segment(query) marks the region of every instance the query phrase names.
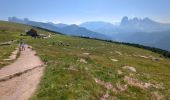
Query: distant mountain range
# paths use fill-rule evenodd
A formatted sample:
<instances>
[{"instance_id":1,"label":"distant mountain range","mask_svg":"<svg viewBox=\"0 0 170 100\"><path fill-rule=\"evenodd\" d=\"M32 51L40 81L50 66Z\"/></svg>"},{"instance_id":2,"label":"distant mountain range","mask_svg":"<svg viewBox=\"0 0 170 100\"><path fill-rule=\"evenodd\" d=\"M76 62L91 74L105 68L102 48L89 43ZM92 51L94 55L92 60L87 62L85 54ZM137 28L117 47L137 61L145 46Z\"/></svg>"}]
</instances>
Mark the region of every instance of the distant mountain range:
<instances>
[{"instance_id":1,"label":"distant mountain range","mask_svg":"<svg viewBox=\"0 0 170 100\"><path fill-rule=\"evenodd\" d=\"M100 22L86 22L79 25L82 27L84 27L92 31L98 32L101 33L106 34L117 41L126 42L136 43L149 46L153 46L159 48L170 51L170 24L166 24L157 22L152 20L148 18L141 19L136 17L132 19L128 19L130 18L126 17L127 16L123 17L119 25L114 25L110 23Z\"/></svg>"},{"instance_id":2,"label":"distant mountain range","mask_svg":"<svg viewBox=\"0 0 170 100\"><path fill-rule=\"evenodd\" d=\"M14 17L10 17L9 16L8 21L13 22L15 22L29 25L36 26L63 33L67 35L79 36L83 36L88 37L101 39L114 40L123 42L127 42L136 43L144 45L157 47L162 49L170 51L170 24L166 24L157 22L152 20L153 19L145 18L143 19L135 17L136 18L129 19L129 18L125 16L125 18L124 16L119 24L115 24L104 22L99 21L87 22L83 23L79 25L69 25L61 23L59 24L50 23L46 23L31 21L28 19L27 18L21 19Z\"/></svg>"},{"instance_id":3,"label":"distant mountain range","mask_svg":"<svg viewBox=\"0 0 170 100\"><path fill-rule=\"evenodd\" d=\"M100 22L86 22L79 25L79 26L87 28L87 29L95 31L100 32L102 31L102 33L104 32L104 34L110 34L110 31L109 31L107 30L111 30L112 34L114 30L115 32L113 33L120 32L124 32L122 31L129 32L150 32L170 30L170 24L166 24L157 22L150 19L146 17L147 18L141 19L136 17L132 19L130 19L127 16L123 17L120 23L121 24L116 25L110 24L112 23ZM108 31L109 33L106 32ZM105 30L103 31L101 30Z\"/></svg>"},{"instance_id":4,"label":"distant mountain range","mask_svg":"<svg viewBox=\"0 0 170 100\"><path fill-rule=\"evenodd\" d=\"M51 23L52 22L47 23L32 21L27 18L22 19L15 17L9 17L8 20L10 22L20 23L33 26L39 27L51 30L53 31L62 33L67 35L76 36L80 36L94 38L109 40L112 39L106 35L99 33L91 31L83 27L81 27L77 25L73 24L73 25L62 24L62 23L57 24Z\"/></svg>"},{"instance_id":5,"label":"distant mountain range","mask_svg":"<svg viewBox=\"0 0 170 100\"><path fill-rule=\"evenodd\" d=\"M120 24L120 28L126 31L135 32L149 32L162 31L166 31L170 29L170 24L167 24L159 23L148 18L147 17L143 19L136 18L136 17L132 19L128 19L128 17L124 17L121 22Z\"/></svg>"}]
</instances>

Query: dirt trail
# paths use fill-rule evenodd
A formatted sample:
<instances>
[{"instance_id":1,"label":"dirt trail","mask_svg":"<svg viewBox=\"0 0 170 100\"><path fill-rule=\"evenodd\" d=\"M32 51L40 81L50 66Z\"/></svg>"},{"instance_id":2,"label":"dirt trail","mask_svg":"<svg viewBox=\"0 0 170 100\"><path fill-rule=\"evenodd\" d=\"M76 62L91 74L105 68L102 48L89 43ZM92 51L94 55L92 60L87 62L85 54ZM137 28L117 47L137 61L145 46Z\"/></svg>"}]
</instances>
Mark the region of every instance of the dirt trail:
<instances>
[{"instance_id":1,"label":"dirt trail","mask_svg":"<svg viewBox=\"0 0 170 100\"><path fill-rule=\"evenodd\" d=\"M26 46L26 50L21 52L19 57L15 62L10 65L3 67L0 71L0 100L26 100L32 95L36 88L38 84L43 73L43 64L39 58L39 57L35 55L36 53Z\"/></svg>"}]
</instances>

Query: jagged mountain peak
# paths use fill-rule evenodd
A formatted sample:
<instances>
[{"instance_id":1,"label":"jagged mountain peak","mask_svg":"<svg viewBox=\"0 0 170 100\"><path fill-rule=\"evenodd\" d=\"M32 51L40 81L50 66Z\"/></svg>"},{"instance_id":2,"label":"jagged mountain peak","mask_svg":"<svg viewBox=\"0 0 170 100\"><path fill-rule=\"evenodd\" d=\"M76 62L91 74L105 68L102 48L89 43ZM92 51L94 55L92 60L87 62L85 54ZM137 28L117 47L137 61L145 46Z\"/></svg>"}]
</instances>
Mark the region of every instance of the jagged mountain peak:
<instances>
[{"instance_id":1,"label":"jagged mountain peak","mask_svg":"<svg viewBox=\"0 0 170 100\"><path fill-rule=\"evenodd\" d=\"M156 23L158 22L154 21L151 19L147 17L143 18L144 19L136 17L132 18L129 18L126 16L122 18L121 23L122 24L134 23L138 23L149 22Z\"/></svg>"}]
</instances>

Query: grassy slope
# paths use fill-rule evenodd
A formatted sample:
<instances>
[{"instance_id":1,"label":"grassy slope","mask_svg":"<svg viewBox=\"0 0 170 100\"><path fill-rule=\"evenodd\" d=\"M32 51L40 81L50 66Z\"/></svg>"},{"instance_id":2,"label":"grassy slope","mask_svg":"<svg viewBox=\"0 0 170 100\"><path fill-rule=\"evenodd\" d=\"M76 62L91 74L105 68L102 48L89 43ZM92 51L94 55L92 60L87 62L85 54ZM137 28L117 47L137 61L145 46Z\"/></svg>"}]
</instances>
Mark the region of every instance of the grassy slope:
<instances>
[{"instance_id":1,"label":"grassy slope","mask_svg":"<svg viewBox=\"0 0 170 100\"><path fill-rule=\"evenodd\" d=\"M6 65L12 62L13 61L6 61L3 59L8 59L8 58L10 55L13 50L14 52L14 50L16 46L14 43L13 45L7 46L0 46L0 68L1 68Z\"/></svg>"},{"instance_id":2,"label":"grassy slope","mask_svg":"<svg viewBox=\"0 0 170 100\"><path fill-rule=\"evenodd\" d=\"M18 24L13 24L5 22L0 22L0 43L8 42L9 41L18 39L19 33L18 35L19 31L20 30L16 30L19 28L16 28L21 26L20 24L18 27ZM17 46L16 43L12 43L12 45L8 45L0 46L0 68L12 62L10 61L6 61L3 59L8 59L8 58L10 55L13 50L14 52L14 50L16 47Z\"/></svg>"},{"instance_id":3,"label":"grassy slope","mask_svg":"<svg viewBox=\"0 0 170 100\"><path fill-rule=\"evenodd\" d=\"M149 89L142 89L133 86L129 86L128 90L122 92L116 93L110 90L109 93L110 99L116 97L119 99L130 99L139 100L150 99L152 91L158 91L162 95L164 95L165 99L168 99L170 94L170 83L168 79L170 76L169 70L170 68L170 63L169 59L164 59L160 61L154 61L147 59L131 56L134 54L139 54L141 55L159 57L159 55L145 50L128 46L111 43L95 40L64 36L62 35L56 35L51 38L45 39L37 39L27 38L27 43L33 46L33 47L38 53L38 54L47 65L41 82L39 88L36 92L31 99L36 100L56 100L60 99L63 100L67 99L71 100L80 99L87 100L96 99L100 99L104 93L108 90L104 87L98 84L94 81L94 77L106 82L110 82L115 88L117 83L123 83L123 76L117 74L117 70L121 70L124 65L127 65L135 67L138 73L133 73L133 77L145 82L149 82L153 83L155 82L163 84L164 89L157 89L153 88ZM16 37L19 38L17 34L24 31L27 26L19 25L18 23L20 29L15 30L15 28L11 29L11 27L14 27L13 24L8 24L6 29L12 32L16 32ZM117 62L111 61L111 57L120 61ZM79 59L84 59L87 63L80 62ZM115 51L118 51L122 53L122 55L117 54ZM47 32L42 31L38 30L40 32L46 34ZM59 45L61 41L65 45ZM86 55L82 53L90 53L90 55ZM126 75L130 74L125 72L125 76ZM69 44L69 46L66 45Z\"/></svg>"},{"instance_id":4,"label":"grassy slope","mask_svg":"<svg viewBox=\"0 0 170 100\"><path fill-rule=\"evenodd\" d=\"M169 59L165 59L161 61L156 62L149 59L139 58L141 57L127 56L129 55L138 54L159 57L159 55L148 51L144 50L123 45L120 45L112 43L103 42L95 40L75 38L57 35L52 38L44 40L34 40L30 39L28 43L32 45L37 52L38 50L39 55L44 61L47 65L44 76L41 82L39 89L36 94L32 99L42 99L46 100L57 99L98 99L106 92L105 88L95 83L94 78L97 78L106 82L111 82L114 87L117 82L122 82L123 78L117 74L117 70L121 69L125 65L133 66L137 69L137 73L133 76L143 81L150 82L155 81L159 83L163 83L164 87L168 90L156 90L161 92L167 99L170 92L168 89L170 88L170 83L168 79L170 77L169 70L170 63ZM121 99L135 99L137 100L149 99L150 94L154 90L144 90L134 87L130 87L127 91L116 94L110 90L110 97L115 96ZM61 41L65 44L70 44L70 46L59 46L56 41ZM82 59L81 58L85 59L88 63L82 63L77 60ZM114 62L109 59L114 58L119 60L118 62ZM119 55L114 52L119 50L123 55ZM90 53L90 55L85 55L82 53ZM74 70L67 70L71 68Z\"/></svg>"},{"instance_id":5,"label":"grassy slope","mask_svg":"<svg viewBox=\"0 0 170 100\"><path fill-rule=\"evenodd\" d=\"M20 36L20 34L25 32L25 30L28 30L32 27L20 24L6 22L4 21L0 21L0 43L9 42L7 41L15 40L19 40L20 38L24 38L23 39L27 37L24 37ZM8 59L8 58L10 55L13 50L14 52L15 47L16 49L17 43L18 42L14 42L14 43L11 44L13 45L8 45L0 46L0 68L12 62L10 61L4 61L4 59ZM48 33L41 30L38 30L39 33L45 34Z\"/></svg>"}]
</instances>

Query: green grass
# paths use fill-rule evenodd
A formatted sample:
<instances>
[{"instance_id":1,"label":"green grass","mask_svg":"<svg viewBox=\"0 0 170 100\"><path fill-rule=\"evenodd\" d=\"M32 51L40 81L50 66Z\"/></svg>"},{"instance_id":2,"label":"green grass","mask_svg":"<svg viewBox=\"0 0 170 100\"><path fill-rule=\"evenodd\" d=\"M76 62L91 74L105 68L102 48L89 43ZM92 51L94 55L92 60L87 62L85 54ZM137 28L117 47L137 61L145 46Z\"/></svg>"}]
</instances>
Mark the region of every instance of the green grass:
<instances>
[{"instance_id":1,"label":"green grass","mask_svg":"<svg viewBox=\"0 0 170 100\"><path fill-rule=\"evenodd\" d=\"M10 45L0 45L0 68L1 68L6 65L10 64L12 61L7 61L3 59L8 59L11 54L11 51L12 53L15 49L17 45L16 46L16 42L14 42ZM4 22L0 22L0 43L8 42L9 41L18 39L18 36L19 38L18 32L13 31L9 31L7 28L6 24L8 23ZM5 27L6 25L6 29Z\"/></svg>"},{"instance_id":2,"label":"green grass","mask_svg":"<svg viewBox=\"0 0 170 100\"><path fill-rule=\"evenodd\" d=\"M70 37L59 35L57 35L52 38L41 40L28 40L28 43L32 45L42 59L47 64L44 75L41 82L38 90L34 96L30 99L36 100L40 100L67 99L98 99L105 93L106 89L98 84L95 84L94 77L102 80L106 82L111 82L114 87L118 81L122 81L122 77L117 75L117 70L126 65L132 66L136 68L138 74L140 74L135 76L135 77L145 82L155 81L159 83L163 83L166 89L160 92L166 96L165 98L169 98L170 90L169 92L170 84L168 78L170 77L169 70L170 63L169 59L165 59L164 57L162 61L153 61L149 59L145 59L138 57L130 56L126 56L128 55L139 54L148 56L151 55L155 57L159 57L159 55L152 52L141 49L128 46L105 42L95 40L87 39L83 39L74 37ZM115 96L120 99L132 99L136 100L141 99L149 99L151 90L142 90L138 88L134 87L129 87L128 91L118 94L111 93L110 92L111 96ZM70 46L61 46L57 45L56 41L62 41L66 44L70 44ZM81 58L85 59L88 63L86 64L76 61ZM119 60L118 62L114 62L109 59L114 58ZM113 51L119 51L123 54L120 56ZM66 68L69 68L72 67L77 70L66 70ZM90 55L83 55L83 53L90 53ZM149 77L145 76L146 73Z\"/></svg>"},{"instance_id":3,"label":"green grass","mask_svg":"<svg viewBox=\"0 0 170 100\"><path fill-rule=\"evenodd\" d=\"M170 59L162 58L164 60L156 61L152 61L151 59L147 59L131 56L134 54L138 54L148 56L160 57L160 55L147 50L137 48L125 45L112 43L89 39L85 39L76 37L71 37L58 34L48 39L36 39L25 37L27 43L33 46L33 49L35 49L40 57L44 62L47 66L45 67L44 74L41 81L36 93L29 99L34 100L94 100L99 100L102 96L102 95L106 93L107 89L103 86L100 85L95 82L94 78L97 78L105 82L110 82L115 88L118 81L125 84L123 81L123 76L117 75L117 70L122 70L123 65L127 65L135 67L137 71L133 77L144 82L149 82L153 83L155 82L163 84L164 89L150 89L144 90L133 86L129 86L128 90L122 92L116 93L109 91L110 99L115 97L121 100L148 100L151 96L151 92L156 91L163 95L165 99L170 99L170 83L169 79L170 75L169 71L170 69ZM9 28L14 26L10 24L7 29L17 38L21 38L18 34L24 31L26 26L22 25L18 30L13 30ZM48 34L48 32L41 30L37 30L44 34ZM78 60L83 59L88 63L83 63ZM111 58L119 60L118 62L111 61ZM118 55L115 51L118 51L122 53L122 55ZM125 75L128 75L129 72L124 71ZM61 41L65 45L59 45ZM90 55L86 55L82 53L90 53Z\"/></svg>"},{"instance_id":4,"label":"green grass","mask_svg":"<svg viewBox=\"0 0 170 100\"><path fill-rule=\"evenodd\" d=\"M0 68L1 68L6 65L10 64L12 61L6 61L3 59L8 59L11 53L12 52L13 52L16 47L16 46L14 43L13 45L5 46L0 46Z\"/></svg>"},{"instance_id":5,"label":"green grass","mask_svg":"<svg viewBox=\"0 0 170 100\"><path fill-rule=\"evenodd\" d=\"M23 25L21 24L11 23L3 21L0 21L0 43L8 42L12 40L17 40L17 41L12 43L11 45L0 45L0 68L13 62L14 61L6 61L3 59L8 59L10 55L12 52L13 51L14 51L17 46L18 42L17 42L19 39L23 38L21 39L27 39L28 37L21 36L19 35L25 32L25 30L28 30L32 27L30 26ZM47 34L49 33L42 30L36 28L38 32L38 33Z\"/></svg>"}]
</instances>

